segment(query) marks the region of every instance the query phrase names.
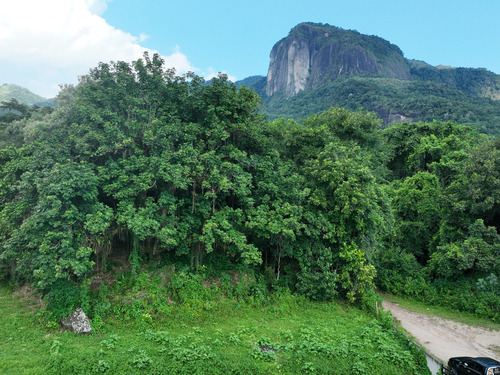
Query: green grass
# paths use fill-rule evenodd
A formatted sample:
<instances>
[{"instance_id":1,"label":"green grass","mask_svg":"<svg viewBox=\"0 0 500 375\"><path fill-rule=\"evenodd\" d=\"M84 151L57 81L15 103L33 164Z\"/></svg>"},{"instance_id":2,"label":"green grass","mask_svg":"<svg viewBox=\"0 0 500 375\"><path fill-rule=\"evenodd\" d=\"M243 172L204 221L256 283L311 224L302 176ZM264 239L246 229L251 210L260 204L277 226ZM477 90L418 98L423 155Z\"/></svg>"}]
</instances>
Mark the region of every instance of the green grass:
<instances>
[{"instance_id":1,"label":"green grass","mask_svg":"<svg viewBox=\"0 0 500 375\"><path fill-rule=\"evenodd\" d=\"M40 370L45 367L46 355L51 343L50 333L35 322L35 310L30 302L17 298L11 296L12 292L9 288L0 287L0 338L0 373L5 374L38 374Z\"/></svg>"},{"instance_id":2,"label":"green grass","mask_svg":"<svg viewBox=\"0 0 500 375\"><path fill-rule=\"evenodd\" d=\"M374 318L350 306L340 303L316 303L289 295L278 297L272 303L259 306L227 299L211 310L211 314L200 317L187 311L190 305L173 307L168 317L152 316L145 313L138 319L106 318L106 324L90 335L77 335L47 326L45 321L36 315L37 309L31 301L12 295L12 289L0 286L0 374L247 374L350 374L354 373L373 374L418 374L427 372L418 369L415 358L422 358L407 343Z\"/></svg>"}]
</instances>

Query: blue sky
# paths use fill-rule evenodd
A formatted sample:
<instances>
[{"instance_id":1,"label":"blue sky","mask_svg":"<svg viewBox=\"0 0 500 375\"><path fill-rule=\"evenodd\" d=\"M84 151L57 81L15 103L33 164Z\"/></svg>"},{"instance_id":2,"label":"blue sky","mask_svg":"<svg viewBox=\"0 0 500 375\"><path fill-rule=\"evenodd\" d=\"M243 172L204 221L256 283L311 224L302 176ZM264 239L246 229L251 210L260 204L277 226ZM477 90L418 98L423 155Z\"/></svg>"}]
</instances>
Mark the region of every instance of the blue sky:
<instances>
[{"instance_id":1,"label":"blue sky","mask_svg":"<svg viewBox=\"0 0 500 375\"><path fill-rule=\"evenodd\" d=\"M433 65L443 64L459 67L482 67L500 74L500 0L434 0L406 1L338 0L252 0L245 1L211 0L44 0L0 0L2 11L0 15L0 83L14 83L24 86L41 95L49 97L57 93L59 84L76 83L79 75L85 74L100 61L120 60L131 61L141 56L143 51L158 52L165 58L167 65L176 67L180 74L190 70L208 79L221 70L235 80L254 75L266 75L271 47L299 23L304 21L326 23L366 34L379 36L399 46L407 58L423 60Z\"/></svg>"},{"instance_id":2,"label":"blue sky","mask_svg":"<svg viewBox=\"0 0 500 375\"><path fill-rule=\"evenodd\" d=\"M104 16L110 23L134 34L144 33L150 36L143 44L168 54L177 44L196 66L211 66L226 70L240 79L250 75L266 74L270 49L276 42L287 35L290 29L300 22L308 21L326 23L346 29L355 29L364 34L380 36L399 46L408 58L422 59L434 65L440 64L473 67L486 67L500 74L500 0L472 1L421 0L417 1L329 0L305 0L203 1L190 0L180 1L145 1L146 6L135 0L115 0L109 4Z\"/></svg>"}]
</instances>

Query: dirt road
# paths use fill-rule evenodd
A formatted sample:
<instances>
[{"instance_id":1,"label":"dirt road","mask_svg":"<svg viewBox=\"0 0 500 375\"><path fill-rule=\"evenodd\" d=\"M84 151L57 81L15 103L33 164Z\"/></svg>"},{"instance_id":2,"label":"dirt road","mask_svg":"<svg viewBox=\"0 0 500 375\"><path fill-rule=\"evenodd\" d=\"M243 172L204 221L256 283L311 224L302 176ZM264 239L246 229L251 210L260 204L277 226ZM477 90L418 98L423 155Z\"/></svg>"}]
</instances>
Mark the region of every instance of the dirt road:
<instances>
[{"instance_id":1,"label":"dirt road","mask_svg":"<svg viewBox=\"0 0 500 375\"><path fill-rule=\"evenodd\" d=\"M446 363L450 357L459 356L485 356L500 359L500 331L491 331L480 327L470 326L450 320L439 317L426 315L406 310L402 308L397 304L384 301L383 306L385 310L390 310L394 318L398 320L403 328L412 336L431 354L435 357Z\"/></svg>"}]
</instances>

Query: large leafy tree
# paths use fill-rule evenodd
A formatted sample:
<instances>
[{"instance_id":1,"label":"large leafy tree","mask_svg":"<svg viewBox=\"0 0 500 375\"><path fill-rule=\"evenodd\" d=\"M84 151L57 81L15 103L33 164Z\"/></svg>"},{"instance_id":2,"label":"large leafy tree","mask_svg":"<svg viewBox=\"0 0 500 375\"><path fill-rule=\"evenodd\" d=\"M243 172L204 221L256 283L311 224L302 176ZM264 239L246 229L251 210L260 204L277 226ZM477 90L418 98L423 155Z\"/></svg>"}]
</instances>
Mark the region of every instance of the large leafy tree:
<instances>
[{"instance_id":1,"label":"large leafy tree","mask_svg":"<svg viewBox=\"0 0 500 375\"><path fill-rule=\"evenodd\" d=\"M134 258L140 251L154 257L158 252L171 250L180 255L190 255L194 266L199 267L205 253L217 251L242 262L259 263L260 259L257 249L248 242L244 232L245 209L248 204L252 177L244 165L251 151L254 128L260 124L256 110L257 97L246 88L238 89L223 76L212 81L210 85L202 85L199 79L193 76L177 77L174 72L163 68L163 62L156 54L151 60L147 55L132 67L126 64L102 65L86 77L80 89L83 93L77 105L81 124L92 129L83 146L89 150L90 159L98 162L97 170L102 182L103 203L113 208L117 230L127 231Z\"/></svg>"},{"instance_id":2,"label":"large leafy tree","mask_svg":"<svg viewBox=\"0 0 500 375\"><path fill-rule=\"evenodd\" d=\"M498 234L500 227L500 155L497 141L484 140L474 149L470 153L464 161L460 172L445 191L448 213L445 223L441 231L441 245L433 256L431 265L436 274L456 278L466 274L476 273L480 275L491 273L500 275L500 265L497 260L500 256L500 238Z\"/></svg>"},{"instance_id":3,"label":"large leafy tree","mask_svg":"<svg viewBox=\"0 0 500 375\"><path fill-rule=\"evenodd\" d=\"M61 94L60 105L55 114L32 126L28 122L23 128L31 129L24 148L2 150L2 197L1 218L6 222L2 234L2 260L19 275L46 287L60 278L80 278L91 270L92 260L102 267L109 252L118 245L116 238L125 238L123 245L130 253L135 266L140 255L154 256L165 250L191 256L195 267L199 266L205 253L218 251L238 262L260 263L260 255L255 247L248 242L245 232L246 209L251 203L250 195L252 180L247 159L254 148L256 128L262 124L256 110L257 96L247 89L238 89L223 76L213 80L210 85L202 85L200 79L191 75L180 77L165 68L160 57L156 55L151 58L147 55L133 64L120 62L100 65L83 78L76 88L67 87Z\"/></svg>"},{"instance_id":4,"label":"large leafy tree","mask_svg":"<svg viewBox=\"0 0 500 375\"><path fill-rule=\"evenodd\" d=\"M500 299L495 288L500 270L498 261L500 245L499 229L498 178L498 141L489 139L464 126L448 122L435 122L431 123L403 124L389 128L385 131L390 157L388 166L392 172L390 190L397 229L391 245L379 252L376 258L379 285L388 290L424 298L432 298L439 303L451 300L463 309L490 317L498 317Z\"/></svg>"},{"instance_id":5,"label":"large leafy tree","mask_svg":"<svg viewBox=\"0 0 500 375\"><path fill-rule=\"evenodd\" d=\"M300 250L295 252L299 270L297 286L299 290L316 298L328 298L338 293L353 300L370 289L375 275L375 270L370 260L371 253L381 245L384 238L390 230L392 222L387 198L377 179L383 178L379 173L375 179L374 171L379 170L381 174L384 168L379 168L379 162L384 159L383 148L378 120L370 114L359 112L354 113L343 109L333 108L326 112L306 119L303 125L289 125L285 137L285 154L294 160L305 179L306 192L302 217L303 229L294 244Z\"/></svg>"}]
</instances>

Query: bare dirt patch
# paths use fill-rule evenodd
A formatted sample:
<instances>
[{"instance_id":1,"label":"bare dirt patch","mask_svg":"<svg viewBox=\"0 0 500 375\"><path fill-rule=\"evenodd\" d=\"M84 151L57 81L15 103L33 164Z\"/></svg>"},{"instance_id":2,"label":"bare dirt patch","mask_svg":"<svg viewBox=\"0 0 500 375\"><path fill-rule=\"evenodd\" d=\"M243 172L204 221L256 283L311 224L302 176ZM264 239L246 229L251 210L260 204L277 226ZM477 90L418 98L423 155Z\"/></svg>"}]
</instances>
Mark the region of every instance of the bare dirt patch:
<instances>
[{"instance_id":1,"label":"bare dirt patch","mask_svg":"<svg viewBox=\"0 0 500 375\"><path fill-rule=\"evenodd\" d=\"M431 316L406 310L402 308L397 304L384 301L383 306L385 310L389 310L393 316L406 331L412 336L431 354L446 364L450 357L460 356L485 357L500 358L500 331L493 331L480 327L468 325L436 316Z\"/></svg>"}]
</instances>

